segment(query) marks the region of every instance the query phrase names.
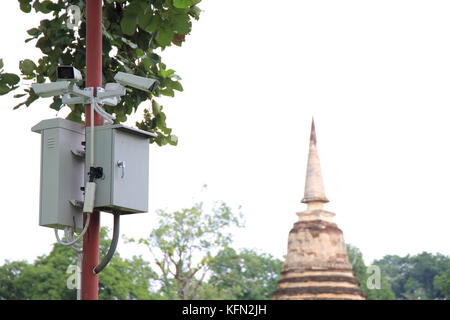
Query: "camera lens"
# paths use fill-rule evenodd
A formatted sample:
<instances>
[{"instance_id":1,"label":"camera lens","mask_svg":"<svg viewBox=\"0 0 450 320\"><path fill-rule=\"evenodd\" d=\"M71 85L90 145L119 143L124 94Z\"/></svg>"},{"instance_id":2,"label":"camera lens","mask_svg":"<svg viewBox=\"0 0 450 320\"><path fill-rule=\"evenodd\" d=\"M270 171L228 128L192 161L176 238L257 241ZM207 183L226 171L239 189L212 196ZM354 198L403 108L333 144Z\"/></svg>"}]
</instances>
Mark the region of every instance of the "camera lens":
<instances>
[{"instance_id":1,"label":"camera lens","mask_svg":"<svg viewBox=\"0 0 450 320\"><path fill-rule=\"evenodd\" d=\"M74 79L74 72L72 67L58 67L58 78L61 79Z\"/></svg>"}]
</instances>

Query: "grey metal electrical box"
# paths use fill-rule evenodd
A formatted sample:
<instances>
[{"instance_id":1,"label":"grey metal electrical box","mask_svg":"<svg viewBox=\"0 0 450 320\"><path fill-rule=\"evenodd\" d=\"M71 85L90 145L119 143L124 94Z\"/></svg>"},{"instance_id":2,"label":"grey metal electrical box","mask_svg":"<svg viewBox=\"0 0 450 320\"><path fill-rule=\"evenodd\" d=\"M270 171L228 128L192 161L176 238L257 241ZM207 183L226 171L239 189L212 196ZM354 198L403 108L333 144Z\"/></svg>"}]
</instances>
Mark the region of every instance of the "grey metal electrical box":
<instances>
[{"instance_id":1,"label":"grey metal electrical box","mask_svg":"<svg viewBox=\"0 0 450 320\"><path fill-rule=\"evenodd\" d=\"M156 136L152 133L118 124L114 125L98 126L94 127L94 167L101 167L103 170L103 176L95 181L96 185L95 200L95 208L100 211L113 212L115 211L124 214L139 213L148 211L148 192L149 170L149 138ZM89 163L90 155L91 127L86 128L86 163ZM90 169L86 164L86 173L85 180L89 180L87 173Z\"/></svg>"},{"instance_id":2,"label":"grey metal electrical box","mask_svg":"<svg viewBox=\"0 0 450 320\"><path fill-rule=\"evenodd\" d=\"M82 152L82 144L85 134L84 126L75 122L59 118L55 118L41 121L30 130L41 134L41 170L40 193L40 206L39 225L59 229L63 229L67 226L74 227L79 231L82 227L82 209L71 204L71 200L83 201L83 195L80 187L84 186L83 180L84 174L84 157L75 154Z\"/></svg>"}]
</instances>

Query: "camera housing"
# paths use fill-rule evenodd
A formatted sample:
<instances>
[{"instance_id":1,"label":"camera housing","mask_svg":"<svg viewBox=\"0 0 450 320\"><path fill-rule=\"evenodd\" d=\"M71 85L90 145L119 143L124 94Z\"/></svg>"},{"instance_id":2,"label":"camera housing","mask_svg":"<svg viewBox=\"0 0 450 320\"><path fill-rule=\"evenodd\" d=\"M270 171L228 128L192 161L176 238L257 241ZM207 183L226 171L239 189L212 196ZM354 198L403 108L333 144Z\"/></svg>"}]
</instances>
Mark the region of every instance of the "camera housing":
<instances>
[{"instance_id":1,"label":"camera housing","mask_svg":"<svg viewBox=\"0 0 450 320\"><path fill-rule=\"evenodd\" d=\"M124 86L128 86L144 91L148 92L152 92L159 84L160 83L156 80L134 75L122 72L119 72L115 75L114 80L115 80L119 83Z\"/></svg>"},{"instance_id":2,"label":"camera housing","mask_svg":"<svg viewBox=\"0 0 450 320\"><path fill-rule=\"evenodd\" d=\"M69 81L57 81L59 82L45 83L34 83L32 84L32 88L35 93L41 97L50 97L55 96L62 95L68 92L69 91L70 83Z\"/></svg>"},{"instance_id":3,"label":"camera housing","mask_svg":"<svg viewBox=\"0 0 450 320\"><path fill-rule=\"evenodd\" d=\"M75 68L71 66L58 66L57 69L57 76L58 80L78 81L82 79L82 75L80 71Z\"/></svg>"}]
</instances>

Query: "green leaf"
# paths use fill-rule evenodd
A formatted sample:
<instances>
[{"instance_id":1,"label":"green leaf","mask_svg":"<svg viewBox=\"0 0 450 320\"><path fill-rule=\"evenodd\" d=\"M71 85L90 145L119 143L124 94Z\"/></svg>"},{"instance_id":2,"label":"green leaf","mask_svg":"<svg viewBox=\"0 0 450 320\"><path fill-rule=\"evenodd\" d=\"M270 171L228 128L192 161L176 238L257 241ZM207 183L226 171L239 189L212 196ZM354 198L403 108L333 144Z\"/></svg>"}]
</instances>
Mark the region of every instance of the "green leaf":
<instances>
[{"instance_id":1,"label":"green leaf","mask_svg":"<svg viewBox=\"0 0 450 320\"><path fill-rule=\"evenodd\" d=\"M0 84L0 95L3 95L11 91L11 88L3 84Z\"/></svg>"},{"instance_id":2,"label":"green leaf","mask_svg":"<svg viewBox=\"0 0 450 320\"><path fill-rule=\"evenodd\" d=\"M23 91L25 91L29 94L28 98L24 101L18 104L13 108L14 110L19 108L20 106L25 105L28 107L30 105L36 100L40 97L34 93L35 92L30 89L26 89Z\"/></svg>"},{"instance_id":3,"label":"green leaf","mask_svg":"<svg viewBox=\"0 0 450 320\"><path fill-rule=\"evenodd\" d=\"M176 81L174 81L173 83L172 81L171 87L175 90L182 92L183 90L183 88L180 82Z\"/></svg>"},{"instance_id":4,"label":"green leaf","mask_svg":"<svg viewBox=\"0 0 450 320\"><path fill-rule=\"evenodd\" d=\"M1 70L4 66L4 64L3 59L0 59L0 68Z\"/></svg>"},{"instance_id":5,"label":"green leaf","mask_svg":"<svg viewBox=\"0 0 450 320\"><path fill-rule=\"evenodd\" d=\"M183 9L187 8L193 5L194 4L193 0L173 0L173 3L174 7L178 8Z\"/></svg>"},{"instance_id":6,"label":"green leaf","mask_svg":"<svg viewBox=\"0 0 450 320\"><path fill-rule=\"evenodd\" d=\"M26 59L19 62L19 68L24 75L32 75L35 69L36 69L36 65L32 60Z\"/></svg>"},{"instance_id":7,"label":"green leaf","mask_svg":"<svg viewBox=\"0 0 450 320\"><path fill-rule=\"evenodd\" d=\"M120 123L123 122L125 122L127 120L127 116L124 114L119 114L121 113L117 114L116 115L116 120L115 118L116 122Z\"/></svg>"},{"instance_id":8,"label":"green leaf","mask_svg":"<svg viewBox=\"0 0 450 320\"><path fill-rule=\"evenodd\" d=\"M136 55L137 57L141 57L145 55L145 52L141 49L137 48L136 51Z\"/></svg>"},{"instance_id":9,"label":"green leaf","mask_svg":"<svg viewBox=\"0 0 450 320\"><path fill-rule=\"evenodd\" d=\"M145 28L145 31L150 32L156 32L160 26L162 22L162 21L161 17L157 14L154 14L151 18L149 25Z\"/></svg>"},{"instance_id":10,"label":"green leaf","mask_svg":"<svg viewBox=\"0 0 450 320\"><path fill-rule=\"evenodd\" d=\"M152 64L152 60L150 58L146 57L142 58L142 64L143 64L146 71L150 71Z\"/></svg>"},{"instance_id":11,"label":"green leaf","mask_svg":"<svg viewBox=\"0 0 450 320\"><path fill-rule=\"evenodd\" d=\"M150 60L151 60L153 64L157 64L161 62L161 57L157 54L153 53L149 53L151 54L148 54L148 58L150 58Z\"/></svg>"},{"instance_id":12,"label":"green leaf","mask_svg":"<svg viewBox=\"0 0 450 320\"><path fill-rule=\"evenodd\" d=\"M50 108L55 110L58 111L60 110L62 105L62 101L61 98L57 97L55 97L53 98L54 102L50 105Z\"/></svg>"},{"instance_id":13,"label":"green leaf","mask_svg":"<svg viewBox=\"0 0 450 320\"><path fill-rule=\"evenodd\" d=\"M166 138L163 136L159 135L155 138L155 142L160 146L162 146L166 144L166 140L165 142ZM163 247L163 249L167 251L167 249Z\"/></svg>"},{"instance_id":14,"label":"green leaf","mask_svg":"<svg viewBox=\"0 0 450 320\"><path fill-rule=\"evenodd\" d=\"M38 5L38 10L43 13L45 14L49 13L53 10L54 6L54 2L53 4L50 0L46 0L44 1Z\"/></svg>"},{"instance_id":15,"label":"green leaf","mask_svg":"<svg viewBox=\"0 0 450 320\"><path fill-rule=\"evenodd\" d=\"M161 77L166 78L168 78L172 76L175 72L175 70L169 69L170 70L160 69L158 73Z\"/></svg>"},{"instance_id":16,"label":"green leaf","mask_svg":"<svg viewBox=\"0 0 450 320\"><path fill-rule=\"evenodd\" d=\"M137 24L137 15L125 15L122 19L120 25L123 33L130 36L134 34L136 30Z\"/></svg>"},{"instance_id":17,"label":"green leaf","mask_svg":"<svg viewBox=\"0 0 450 320\"><path fill-rule=\"evenodd\" d=\"M189 15L185 14L178 14L173 16L172 20L174 31L175 31L180 34L188 34L191 30L191 23L189 17Z\"/></svg>"},{"instance_id":18,"label":"green leaf","mask_svg":"<svg viewBox=\"0 0 450 320\"><path fill-rule=\"evenodd\" d=\"M16 84L20 81L20 77L15 74L9 73L5 73L0 75L0 80L1 78L2 82L6 82L8 85L12 86Z\"/></svg>"},{"instance_id":19,"label":"green leaf","mask_svg":"<svg viewBox=\"0 0 450 320\"><path fill-rule=\"evenodd\" d=\"M199 7L195 6L194 6L190 8L189 14L195 18L197 20L199 20L201 12L201 9Z\"/></svg>"},{"instance_id":20,"label":"green leaf","mask_svg":"<svg viewBox=\"0 0 450 320\"><path fill-rule=\"evenodd\" d=\"M159 103L154 100L152 102L152 112L154 116L155 114L155 117L158 113L159 114L162 109L162 107Z\"/></svg>"},{"instance_id":21,"label":"green leaf","mask_svg":"<svg viewBox=\"0 0 450 320\"><path fill-rule=\"evenodd\" d=\"M166 126L166 117L164 113L162 111L155 116L156 124L156 126L160 128L165 128Z\"/></svg>"},{"instance_id":22,"label":"green leaf","mask_svg":"<svg viewBox=\"0 0 450 320\"><path fill-rule=\"evenodd\" d=\"M156 35L156 40L158 43L159 44L164 47L170 45L174 34L173 30L168 27L169 26L164 26L158 33L157 37Z\"/></svg>"},{"instance_id":23,"label":"green leaf","mask_svg":"<svg viewBox=\"0 0 450 320\"><path fill-rule=\"evenodd\" d=\"M163 127L164 128L160 128L163 133L167 135L170 135L172 131L172 130L171 128Z\"/></svg>"},{"instance_id":24,"label":"green leaf","mask_svg":"<svg viewBox=\"0 0 450 320\"><path fill-rule=\"evenodd\" d=\"M27 29L27 33L31 36L36 36L42 32L37 28L33 28L28 30Z\"/></svg>"},{"instance_id":25,"label":"green leaf","mask_svg":"<svg viewBox=\"0 0 450 320\"><path fill-rule=\"evenodd\" d=\"M34 101L38 99L39 97L38 95L33 92L35 91L30 91L29 94L30 94L28 98L25 102L25 104L27 107L31 105Z\"/></svg>"},{"instance_id":26,"label":"green leaf","mask_svg":"<svg viewBox=\"0 0 450 320\"><path fill-rule=\"evenodd\" d=\"M19 108L20 106L25 105L26 102L24 102L26 101L22 102L13 107L13 110L15 110Z\"/></svg>"},{"instance_id":27,"label":"green leaf","mask_svg":"<svg viewBox=\"0 0 450 320\"><path fill-rule=\"evenodd\" d=\"M66 118L68 120L70 120L75 122L82 123L81 114L81 112L77 110L73 110Z\"/></svg>"},{"instance_id":28,"label":"green leaf","mask_svg":"<svg viewBox=\"0 0 450 320\"><path fill-rule=\"evenodd\" d=\"M20 8L23 12L27 13L31 12L32 7L30 3L32 1L30 0L19 0L20 4Z\"/></svg>"},{"instance_id":29,"label":"green leaf","mask_svg":"<svg viewBox=\"0 0 450 320\"><path fill-rule=\"evenodd\" d=\"M163 89L159 91L160 93L161 94L167 96L174 97L174 93L173 89L166 87L168 88Z\"/></svg>"},{"instance_id":30,"label":"green leaf","mask_svg":"<svg viewBox=\"0 0 450 320\"><path fill-rule=\"evenodd\" d=\"M145 30L150 24L152 20L153 15L151 11L149 12L145 10L146 11L141 11L138 16L138 23L139 27Z\"/></svg>"},{"instance_id":31,"label":"green leaf","mask_svg":"<svg viewBox=\"0 0 450 320\"><path fill-rule=\"evenodd\" d=\"M130 3L129 5L125 7L124 12L125 15L131 15L138 16L141 11L143 11L143 9L141 5L140 0L132 0L134 1L129 1Z\"/></svg>"}]
</instances>

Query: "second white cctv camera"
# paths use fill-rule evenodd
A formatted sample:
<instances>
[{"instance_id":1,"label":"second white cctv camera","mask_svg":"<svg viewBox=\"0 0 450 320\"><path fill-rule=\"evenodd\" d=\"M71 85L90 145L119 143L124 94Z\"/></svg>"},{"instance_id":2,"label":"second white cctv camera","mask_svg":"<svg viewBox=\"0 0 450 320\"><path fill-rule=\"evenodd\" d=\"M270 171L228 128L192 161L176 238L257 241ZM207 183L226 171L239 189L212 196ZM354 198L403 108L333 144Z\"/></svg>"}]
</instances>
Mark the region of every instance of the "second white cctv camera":
<instances>
[{"instance_id":1,"label":"second white cctv camera","mask_svg":"<svg viewBox=\"0 0 450 320\"><path fill-rule=\"evenodd\" d=\"M58 66L57 69L57 76L58 80L78 81L82 79L82 75L80 71L75 68L71 66Z\"/></svg>"},{"instance_id":2,"label":"second white cctv camera","mask_svg":"<svg viewBox=\"0 0 450 320\"><path fill-rule=\"evenodd\" d=\"M130 86L137 89L149 92L153 91L159 84L160 83L156 80L134 75L122 72L118 72L114 78L117 82L124 86Z\"/></svg>"},{"instance_id":3,"label":"second white cctv camera","mask_svg":"<svg viewBox=\"0 0 450 320\"><path fill-rule=\"evenodd\" d=\"M32 84L32 88L35 93L41 97L50 97L55 96L62 95L68 92L69 91L70 83L69 81L57 81L59 82L43 83L36 83Z\"/></svg>"}]
</instances>

